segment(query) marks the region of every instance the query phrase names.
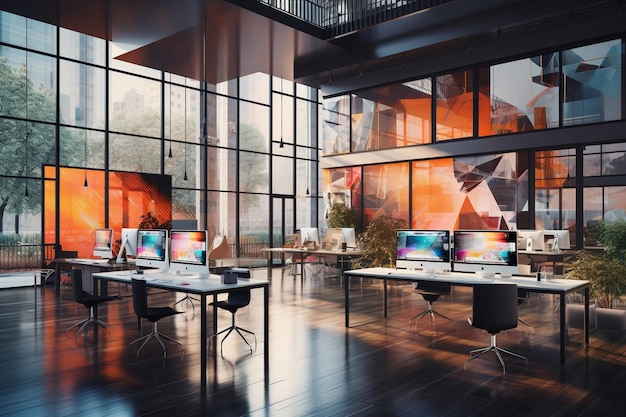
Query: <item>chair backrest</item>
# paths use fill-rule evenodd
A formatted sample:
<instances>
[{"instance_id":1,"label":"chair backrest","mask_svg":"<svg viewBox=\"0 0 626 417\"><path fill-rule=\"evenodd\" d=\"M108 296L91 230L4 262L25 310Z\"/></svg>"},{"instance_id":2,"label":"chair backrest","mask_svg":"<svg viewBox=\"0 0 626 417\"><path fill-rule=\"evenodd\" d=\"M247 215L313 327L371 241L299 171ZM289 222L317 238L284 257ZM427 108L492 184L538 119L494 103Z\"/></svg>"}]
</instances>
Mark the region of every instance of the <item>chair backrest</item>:
<instances>
[{"instance_id":1,"label":"chair backrest","mask_svg":"<svg viewBox=\"0 0 626 417\"><path fill-rule=\"evenodd\" d=\"M147 281L133 278L132 277L131 282L133 305L135 314L140 317L147 317L148 310L147 295L147 287L146 282Z\"/></svg>"},{"instance_id":2,"label":"chair backrest","mask_svg":"<svg viewBox=\"0 0 626 417\"><path fill-rule=\"evenodd\" d=\"M446 294L451 292L451 284L447 283L430 281L418 281L416 288L417 290L421 291Z\"/></svg>"},{"instance_id":3,"label":"chair backrest","mask_svg":"<svg viewBox=\"0 0 626 417\"><path fill-rule=\"evenodd\" d=\"M250 302L251 294L249 289L241 289L237 290L233 290L228 293L228 304L236 305L240 307L247 306Z\"/></svg>"},{"instance_id":4,"label":"chair backrest","mask_svg":"<svg viewBox=\"0 0 626 417\"><path fill-rule=\"evenodd\" d=\"M478 284L473 287L473 307L472 326L486 330L492 334L498 333L499 331L517 327L518 321L517 284L495 284Z\"/></svg>"},{"instance_id":5,"label":"chair backrest","mask_svg":"<svg viewBox=\"0 0 626 417\"><path fill-rule=\"evenodd\" d=\"M78 302L80 303L83 299L82 273L81 269L75 268L71 270L71 275L73 295L74 301Z\"/></svg>"}]
</instances>

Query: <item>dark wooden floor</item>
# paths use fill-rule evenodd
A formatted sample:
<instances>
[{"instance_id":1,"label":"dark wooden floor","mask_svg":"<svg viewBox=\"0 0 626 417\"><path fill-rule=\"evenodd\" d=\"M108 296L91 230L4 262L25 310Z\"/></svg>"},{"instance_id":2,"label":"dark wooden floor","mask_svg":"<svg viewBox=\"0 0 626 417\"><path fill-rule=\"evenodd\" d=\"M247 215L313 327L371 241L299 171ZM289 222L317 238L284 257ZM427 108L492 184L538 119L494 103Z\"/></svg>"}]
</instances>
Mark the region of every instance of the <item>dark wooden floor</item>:
<instances>
[{"instance_id":1,"label":"dark wooden floor","mask_svg":"<svg viewBox=\"0 0 626 417\"><path fill-rule=\"evenodd\" d=\"M174 344L168 344L168 358L163 361L158 343L146 347L138 360L127 344L138 335L128 290L122 288L122 298L101 309L99 316L112 324L111 330L77 336L64 331L87 314L86 308L71 302L71 292L64 289L61 300L55 299L52 288L29 288L0 290L0 415L15 416L461 416L619 416L626 412L626 335L622 332L593 330L588 348L583 345L581 329L569 328L567 365L559 365L558 323L553 296L534 296L520 308L520 316L534 325L534 332L523 326L498 334L498 344L528 357L529 364L507 358L507 374L503 375L494 355L475 360L463 369L470 350L490 344L488 334L468 326L467 319L471 312L471 289L459 287L435 304L435 308L456 319L454 323L438 320L436 334L427 319L410 328L407 319L427 306L409 285L391 287L389 318L381 318L381 283L352 282L352 328L344 328L343 295L339 280L308 277L303 284L276 267L270 288L270 352L263 352L262 291L254 292L251 305L237 314L238 324L255 332L259 338L258 349L250 356L244 343L232 335L224 344L224 356L210 357L206 389L200 389L200 317L186 305L187 313L163 320L158 329L184 343L184 355ZM150 304L173 304L181 294L154 291ZM220 313L220 325L230 324L229 313ZM269 355L269 375L264 375L264 354ZM255 269L254 275L266 276L266 269Z\"/></svg>"}]
</instances>

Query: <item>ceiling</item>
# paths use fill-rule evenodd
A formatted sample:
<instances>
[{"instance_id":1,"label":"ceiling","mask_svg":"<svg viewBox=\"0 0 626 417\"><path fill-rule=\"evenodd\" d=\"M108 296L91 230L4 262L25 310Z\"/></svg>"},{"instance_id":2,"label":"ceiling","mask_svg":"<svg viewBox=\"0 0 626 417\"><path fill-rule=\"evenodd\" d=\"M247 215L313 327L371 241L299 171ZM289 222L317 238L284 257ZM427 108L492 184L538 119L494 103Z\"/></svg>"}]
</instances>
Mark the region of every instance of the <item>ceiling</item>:
<instances>
[{"instance_id":1,"label":"ceiling","mask_svg":"<svg viewBox=\"0 0 626 417\"><path fill-rule=\"evenodd\" d=\"M454 0L431 9L399 18L339 37L327 39L289 26L289 20L266 17L225 0L4 0L0 9L110 40L125 51L115 58L205 81L213 84L257 72L267 73L323 89L326 94L333 94L451 69L455 67L511 57L544 48L623 33L626 21L622 14L626 6L615 0Z\"/></svg>"}]
</instances>

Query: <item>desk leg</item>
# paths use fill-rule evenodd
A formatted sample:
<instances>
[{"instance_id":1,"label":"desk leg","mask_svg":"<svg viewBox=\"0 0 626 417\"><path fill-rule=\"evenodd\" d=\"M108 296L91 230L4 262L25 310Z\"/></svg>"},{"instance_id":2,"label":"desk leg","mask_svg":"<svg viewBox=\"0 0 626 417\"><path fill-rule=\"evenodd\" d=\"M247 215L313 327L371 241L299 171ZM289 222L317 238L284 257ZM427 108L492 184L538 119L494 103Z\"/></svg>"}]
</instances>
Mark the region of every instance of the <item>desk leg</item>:
<instances>
[{"instance_id":1,"label":"desk leg","mask_svg":"<svg viewBox=\"0 0 626 417\"><path fill-rule=\"evenodd\" d=\"M565 292L560 294L560 363L565 365L565 352L566 346L565 348L566 330L566 319L565 315L566 307L566 296ZM585 314L586 318L588 316Z\"/></svg>"},{"instance_id":2,"label":"desk leg","mask_svg":"<svg viewBox=\"0 0 626 417\"><path fill-rule=\"evenodd\" d=\"M344 290L344 298L345 320L345 327L349 327L349 284L350 276L345 274L344 274L343 278Z\"/></svg>"},{"instance_id":3,"label":"desk leg","mask_svg":"<svg viewBox=\"0 0 626 417\"><path fill-rule=\"evenodd\" d=\"M589 306L590 292L589 287L588 287L584 289L585 310L584 325L584 332L585 344L589 345Z\"/></svg>"},{"instance_id":4,"label":"desk leg","mask_svg":"<svg viewBox=\"0 0 626 417\"><path fill-rule=\"evenodd\" d=\"M60 276L61 272L61 268L58 262L56 262L55 265L55 273L54 282L55 296L60 299L61 293L61 280Z\"/></svg>"},{"instance_id":5,"label":"desk leg","mask_svg":"<svg viewBox=\"0 0 626 417\"><path fill-rule=\"evenodd\" d=\"M263 287L264 289L264 368L265 382L266 388L269 384L269 285L267 285Z\"/></svg>"},{"instance_id":6,"label":"desk leg","mask_svg":"<svg viewBox=\"0 0 626 417\"><path fill-rule=\"evenodd\" d=\"M208 355L207 346L208 345L207 338L207 317L206 319L207 311L207 305L206 294L202 293L201 296L201 347L200 351L201 359L201 387L203 391L206 389L207 377L207 353Z\"/></svg>"},{"instance_id":7,"label":"desk leg","mask_svg":"<svg viewBox=\"0 0 626 417\"><path fill-rule=\"evenodd\" d=\"M383 315L386 319L387 317L387 301L388 303L387 294L387 279L385 278L383 278Z\"/></svg>"}]
</instances>

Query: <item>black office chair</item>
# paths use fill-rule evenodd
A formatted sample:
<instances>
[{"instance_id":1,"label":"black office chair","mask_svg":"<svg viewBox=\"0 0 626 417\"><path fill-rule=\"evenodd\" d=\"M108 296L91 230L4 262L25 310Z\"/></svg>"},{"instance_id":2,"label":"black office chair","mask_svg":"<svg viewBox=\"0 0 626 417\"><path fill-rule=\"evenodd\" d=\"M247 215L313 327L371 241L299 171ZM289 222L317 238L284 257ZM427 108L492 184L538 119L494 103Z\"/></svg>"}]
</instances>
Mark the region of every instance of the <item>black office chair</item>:
<instances>
[{"instance_id":1,"label":"black office chair","mask_svg":"<svg viewBox=\"0 0 626 417\"><path fill-rule=\"evenodd\" d=\"M228 299L208 304L231 312L232 318L232 322L231 326L216 333L209 337L209 341L215 338L226 331L227 333L222 340L220 346L221 352L223 349L223 343L230 334L234 331L238 333L248 346L251 352L253 351L252 347L242 333L243 332L250 334L254 337L255 343L255 351L257 346L257 340L255 334L250 331L237 326L235 322L235 316L238 309L249 305L251 295L249 289L239 289L228 292Z\"/></svg>"},{"instance_id":2,"label":"black office chair","mask_svg":"<svg viewBox=\"0 0 626 417\"><path fill-rule=\"evenodd\" d=\"M500 352L525 360L527 366L528 361L525 357L504 349L497 346L496 341L496 334L503 330L515 328L518 326L517 284L478 284L473 287L473 313L472 318L468 319L469 323L474 327L488 331L491 336L491 341L490 346L483 348L472 350L470 353L470 358L465 363L464 368L471 361L491 351L495 353L503 368L503 373L506 373L505 365Z\"/></svg>"},{"instance_id":3,"label":"black office chair","mask_svg":"<svg viewBox=\"0 0 626 417\"><path fill-rule=\"evenodd\" d=\"M442 296L451 293L451 285L446 283L426 281L420 281L416 284L415 289L424 299L429 304L426 310L409 318L409 326L413 319L417 318L415 325L417 325L421 319L427 315L430 315L433 326L433 331L436 331L435 316L436 315L449 321L454 322L454 320L439 312L434 310L433 303Z\"/></svg>"},{"instance_id":4,"label":"black office chair","mask_svg":"<svg viewBox=\"0 0 626 417\"><path fill-rule=\"evenodd\" d=\"M93 295L83 290L82 273L81 269L73 269L71 275L74 301L85 306L89 311L89 317L75 324L66 330L66 333L73 329L78 327L76 334L84 331L89 324L99 325L105 328L109 328L109 324L95 317L95 312L94 307L102 303L109 302L117 297L111 296L107 296Z\"/></svg>"},{"instance_id":5,"label":"black office chair","mask_svg":"<svg viewBox=\"0 0 626 417\"><path fill-rule=\"evenodd\" d=\"M143 341L140 346L137 352L137 357L139 358L140 353L144 346L153 338L157 340L163 349L163 357L166 358L166 347L162 340L163 338L179 345L184 352L183 345L179 342L168 336L158 332L157 323L160 319L182 313L170 307L148 307L147 296L147 286L145 280L133 278L131 282L132 294L134 311L137 316L148 320L153 323L153 328L151 332L129 343L129 345Z\"/></svg>"}]
</instances>

